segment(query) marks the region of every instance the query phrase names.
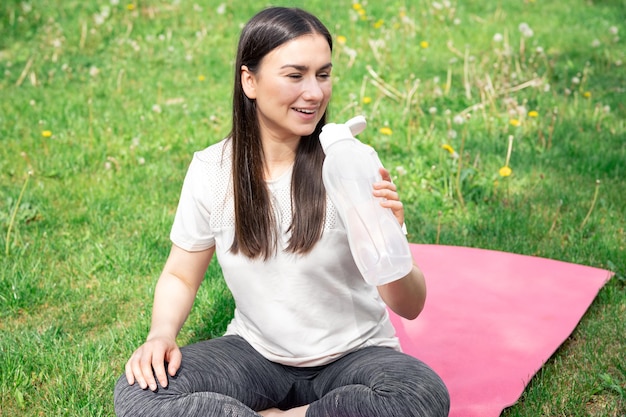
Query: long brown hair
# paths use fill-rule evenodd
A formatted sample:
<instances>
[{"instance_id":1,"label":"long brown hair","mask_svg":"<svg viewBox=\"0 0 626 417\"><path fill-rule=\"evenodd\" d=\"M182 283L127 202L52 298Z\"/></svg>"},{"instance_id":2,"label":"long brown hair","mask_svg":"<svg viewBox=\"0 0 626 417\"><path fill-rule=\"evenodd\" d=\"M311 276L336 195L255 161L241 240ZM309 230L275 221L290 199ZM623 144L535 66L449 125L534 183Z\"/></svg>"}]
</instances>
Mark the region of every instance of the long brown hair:
<instances>
[{"instance_id":1,"label":"long brown hair","mask_svg":"<svg viewBox=\"0 0 626 417\"><path fill-rule=\"evenodd\" d=\"M282 44L306 34L319 34L325 37L332 51L332 37L320 20L306 11L296 8L273 7L261 11L250 20L243 29L239 41L235 68L232 130L230 136L232 140L235 224L235 235L231 250L236 253L240 252L250 258L268 259L276 253L278 246L278 228L269 193L264 178L264 160L256 109L256 103L244 94L241 79L241 69L244 64L253 74L257 71L264 56ZM319 141L319 135L326 120L325 112L312 134L301 138L296 153L291 186L292 222L289 228L291 235L286 251L301 254L309 252L322 235L326 206L326 194L321 175L324 154Z\"/></svg>"}]
</instances>

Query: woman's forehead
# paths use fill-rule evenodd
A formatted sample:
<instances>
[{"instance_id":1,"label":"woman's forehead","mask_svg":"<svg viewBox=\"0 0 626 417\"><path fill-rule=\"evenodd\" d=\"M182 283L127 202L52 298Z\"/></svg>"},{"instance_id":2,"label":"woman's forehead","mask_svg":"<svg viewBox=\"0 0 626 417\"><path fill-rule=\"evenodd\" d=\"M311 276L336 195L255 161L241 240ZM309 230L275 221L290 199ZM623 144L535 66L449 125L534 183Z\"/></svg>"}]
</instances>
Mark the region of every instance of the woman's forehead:
<instances>
[{"instance_id":1,"label":"woman's forehead","mask_svg":"<svg viewBox=\"0 0 626 417\"><path fill-rule=\"evenodd\" d=\"M319 34L315 33L311 34L302 35L282 44L266 54L262 61L266 63L271 63L280 67L289 66L321 67L330 65L331 49L325 37Z\"/></svg>"}]
</instances>

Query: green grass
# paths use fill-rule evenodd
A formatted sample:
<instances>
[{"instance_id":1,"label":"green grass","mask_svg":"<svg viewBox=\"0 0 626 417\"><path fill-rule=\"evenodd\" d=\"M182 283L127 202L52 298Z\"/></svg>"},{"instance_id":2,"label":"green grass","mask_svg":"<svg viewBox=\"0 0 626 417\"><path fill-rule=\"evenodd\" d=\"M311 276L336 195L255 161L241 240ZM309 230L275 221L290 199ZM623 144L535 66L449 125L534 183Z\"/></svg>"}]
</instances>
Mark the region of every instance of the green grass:
<instances>
[{"instance_id":1,"label":"green grass","mask_svg":"<svg viewBox=\"0 0 626 417\"><path fill-rule=\"evenodd\" d=\"M530 383L519 403L504 412L504 416L623 416L626 412L626 327L626 181L626 110L624 106L626 86L626 7L622 1L572 1L567 3L535 1L463 2L392 1L363 3L364 17L347 1L329 2L314 0L304 3L280 1L274 4L300 5L320 16L335 36L334 72L335 88L329 116L337 122L362 112L370 125L360 137L376 147L402 192L412 242L473 246L545 257L614 270L617 275L603 288L575 331ZM148 329L153 288L170 246L168 235L182 181L192 153L222 138L230 130L231 69L239 27L266 2L229 6L219 15L220 1L144 1L136 3L104 1L10 0L0 3L0 415L112 416L112 387L130 353L142 342ZM221 334L234 306L216 265L212 265L179 342L186 343ZM513 175L502 178L498 173L506 159L510 135L514 137L509 163ZM525 38L518 28L525 21L534 33ZM455 159L441 145L449 145L460 156Z\"/></svg>"}]
</instances>

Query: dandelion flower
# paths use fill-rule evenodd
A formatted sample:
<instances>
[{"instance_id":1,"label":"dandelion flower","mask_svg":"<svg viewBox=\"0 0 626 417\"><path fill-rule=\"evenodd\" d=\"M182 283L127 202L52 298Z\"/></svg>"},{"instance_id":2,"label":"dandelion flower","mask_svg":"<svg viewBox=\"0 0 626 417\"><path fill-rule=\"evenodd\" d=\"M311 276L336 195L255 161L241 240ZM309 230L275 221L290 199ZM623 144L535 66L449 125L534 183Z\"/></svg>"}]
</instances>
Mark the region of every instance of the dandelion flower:
<instances>
[{"instance_id":1,"label":"dandelion flower","mask_svg":"<svg viewBox=\"0 0 626 417\"><path fill-rule=\"evenodd\" d=\"M495 33L493 37L493 41L498 43L503 41L503 35L499 33Z\"/></svg>"},{"instance_id":2,"label":"dandelion flower","mask_svg":"<svg viewBox=\"0 0 626 417\"><path fill-rule=\"evenodd\" d=\"M528 116L534 118L538 117L539 115L538 111L532 110L528 112Z\"/></svg>"},{"instance_id":3,"label":"dandelion flower","mask_svg":"<svg viewBox=\"0 0 626 417\"><path fill-rule=\"evenodd\" d=\"M102 15L97 13L93 15L93 19L96 26L98 26L102 25L105 21L105 17Z\"/></svg>"},{"instance_id":4,"label":"dandelion flower","mask_svg":"<svg viewBox=\"0 0 626 417\"><path fill-rule=\"evenodd\" d=\"M424 49L428 48L429 46L429 45L428 41L421 41L420 43L420 47Z\"/></svg>"},{"instance_id":5,"label":"dandelion flower","mask_svg":"<svg viewBox=\"0 0 626 417\"><path fill-rule=\"evenodd\" d=\"M445 150L452 154L455 152L452 146L448 144L444 144L440 147Z\"/></svg>"},{"instance_id":6,"label":"dandelion flower","mask_svg":"<svg viewBox=\"0 0 626 417\"><path fill-rule=\"evenodd\" d=\"M461 115L456 115L455 117L454 115L453 121L455 124L459 124L459 125L464 123L465 121L464 117Z\"/></svg>"},{"instance_id":7,"label":"dandelion flower","mask_svg":"<svg viewBox=\"0 0 626 417\"><path fill-rule=\"evenodd\" d=\"M129 3L131 4L127 4L126 8L130 11L135 10L136 7L135 4Z\"/></svg>"},{"instance_id":8,"label":"dandelion flower","mask_svg":"<svg viewBox=\"0 0 626 417\"><path fill-rule=\"evenodd\" d=\"M591 44L592 47L596 48L600 46L601 45L601 41L598 39L594 39Z\"/></svg>"},{"instance_id":9,"label":"dandelion flower","mask_svg":"<svg viewBox=\"0 0 626 417\"><path fill-rule=\"evenodd\" d=\"M204 81L206 79L205 76L201 74L201 75L198 76L198 80L200 81Z\"/></svg>"},{"instance_id":10,"label":"dandelion flower","mask_svg":"<svg viewBox=\"0 0 626 417\"><path fill-rule=\"evenodd\" d=\"M528 38L532 37L534 33L533 31L527 23L523 22L518 26L519 31L521 32L523 36Z\"/></svg>"},{"instance_id":11,"label":"dandelion flower","mask_svg":"<svg viewBox=\"0 0 626 417\"><path fill-rule=\"evenodd\" d=\"M577 76L573 76L571 82L574 84L579 84L581 81L579 77Z\"/></svg>"},{"instance_id":12,"label":"dandelion flower","mask_svg":"<svg viewBox=\"0 0 626 417\"><path fill-rule=\"evenodd\" d=\"M429 113L433 115L437 113L437 108L435 107L430 107L428 111Z\"/></svg>"},{"instance_id":13,"label":"dandelion flower","mask_svg":"<svg viewBox=\"0 0 626 417\"><path fill-rule=\"evenodd\" d=\"M361 4L359 3L353 3L352 6L353 9L357 11L362 10L363 8Z\"/></svg>"},{"instance_id":14,"label":"dandelion flower","mask_svg":"<svg viewBox=\"0 0 626 417\"><path fill-rule=\"evenodd\" d=\"M393 132L391 128L387 127L382 127L380 130L380 132L381 134L389 136L392 135Z\"/></svg>"},{"instance_id":15,"label":"dandelion flower","mask_svg":"<svg viewBox=\"0 0 626 417\"><path fill-rule=\"evenodd\" d=\"M347 40L346 36L340 35L337 38L337 42L342 45L346 44Z\"/></svg>"},{"instance_id":16,"label":"dandelion flower","mask_svg":"<svg viewBox=\"0 0 626 417\"><path fill-rule=\"evenodd\" d=\"M156 113L161 113L162 111L162 109L160 105L156 104L155 103L152 107L152 111Z\"/></svg>"},{"instance_id":17,"label":"dandelion flower","mask_svg":"<svg viewBox=\"0 0 626 417\"><path fill-rule=\"evenodd\" d=\"M383 19L379 19L376 23L375 21L374 28L377 29L378 29L382 27L384 23L384 20Z\"/></svg>"},{"instance_id":18,"label":"dandelion flower","mask_svg":"<svg viewBox=\"0 0 626 417\"><path fill-rule=\"evenodd\" d=\"M443 144L442 147L442 149L446 150L449 154L451 158L456 159L458 159L459 155L458 154L451 145L447 144Z\"/></svg>"},{"instance_id":19,"label":"dandelion flower","mask_svg":"<svg viewBox=\"0 0 626 417\"><path fill-rule=\"evenodd\" d=\"M583 93L583 97L587 98L591 98L592 94L590 91L586 91Z\"/></svg>"},{"instance_id":20,"label":"dandelion flower","mask_svg":"<svg viewBox=\"0 0 626 417\"><path fill-rule=\"evenodd\" d=\"M609 28L609 32L613 35L617 35L618 33L618 28L616 26L612 26Z\"/></svg>"},{"instance_id":21,"label":"dandelion flower","mask_svg":"<svg viewBox=\"0 0 626 417\"><path fill-rule=\"evenodd\" d=\"M515 127L521 126L519 125L521 124L520 120L516 119L510 119L509 124Z\"/></svg>"},{"instance_id":22,"label":"dandelion flower","mask_svg":"<svg viewBox=\"0 0 626 417\"><path fill-rule=\"evenodd\" d=\"M50 138L52 136L52 132L49 130L45 130L41 132L41 135L45 138Z\"/></svg>"},{"instance_id":23,"label":"dandelion flower","mask_svg":"<svg viewBox=\"0 0 626 417\"><path fill-rule=\"evenodd\" d=\"M398 175L402 176L407 174L407 170L402 166L397 166L395 169Z\"/></svg>"},{"instance_id":24,"label":"dandelion flower","mask_svg":"<svg viewBox=\"0 0 626 417\"><path fill-rule=\"evenodd\" d=\"M512 173L512 169L508 166L504 165L506 166L501 167L498 172L501 177L507 177L511 175Z\"/></svg>"},{"instance_id":25,"label":"dandelion flower","mask_svg":"<svg viewBox=\"0 0 626 417\"><path fill-rule=\"evenodd\" d=\"M364 96L366 97L363 97L362 102L365 104L370 104L372 102L372 98L368 96Z\"/></svg>"}]
</instances>

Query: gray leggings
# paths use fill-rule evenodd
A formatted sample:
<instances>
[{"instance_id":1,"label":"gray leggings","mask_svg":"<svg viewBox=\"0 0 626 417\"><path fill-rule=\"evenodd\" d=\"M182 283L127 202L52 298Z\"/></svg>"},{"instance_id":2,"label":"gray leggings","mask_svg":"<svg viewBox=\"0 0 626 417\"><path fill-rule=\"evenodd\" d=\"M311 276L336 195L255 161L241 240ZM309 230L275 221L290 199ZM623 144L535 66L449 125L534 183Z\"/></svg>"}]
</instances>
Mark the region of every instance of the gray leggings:
<instances>
[{"instance_id":1,"label":"gray leggings","mask_svg":"<svg viewBox=\"0 0 626 417\"><path fill-rule=\"evenodd\" d=\"M255 411L273 408L287 409L308 404L307 417L446 417L449 411L449 396L445 385L435 372L419 360L389 348L369 347L351 353L325 366L300 368L287 366L268 361L238 336L225 336L183 347L182 352L183 357L182 366L175 377L170 377L168 388L159 387L157 391L143 390L137 385L129 386L123 375L118 381L114 392L115 411L118 417L164 416L241 417L260 417Z\"/></svg>"}]
</instances>

